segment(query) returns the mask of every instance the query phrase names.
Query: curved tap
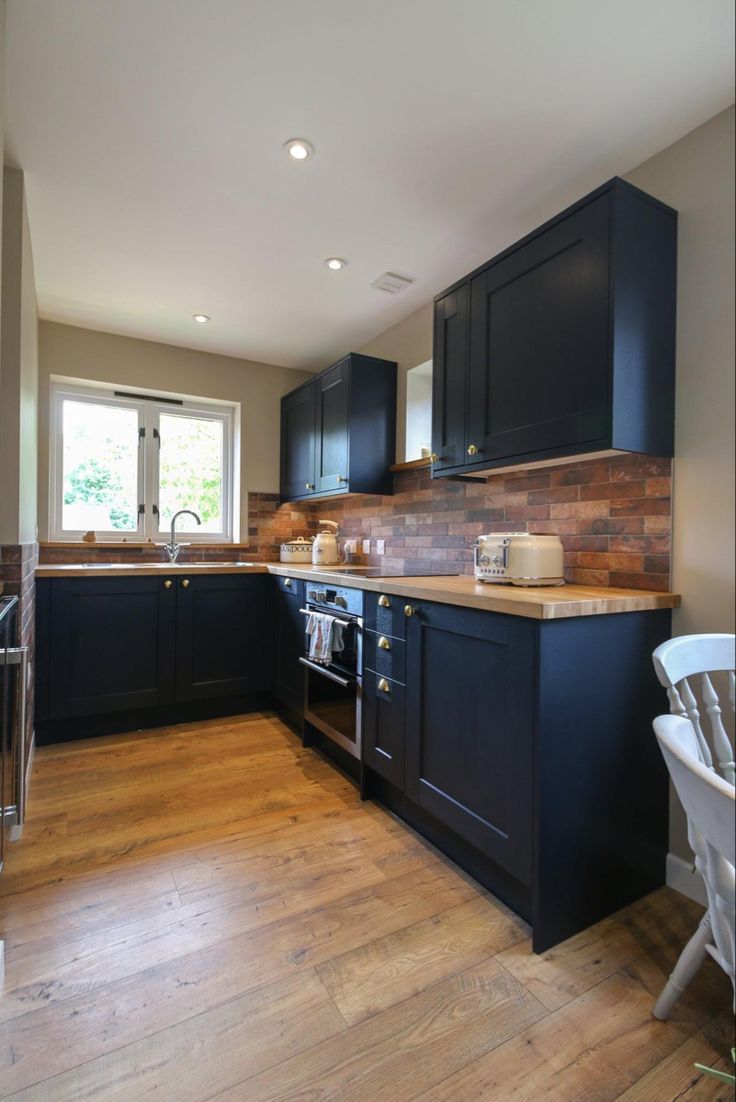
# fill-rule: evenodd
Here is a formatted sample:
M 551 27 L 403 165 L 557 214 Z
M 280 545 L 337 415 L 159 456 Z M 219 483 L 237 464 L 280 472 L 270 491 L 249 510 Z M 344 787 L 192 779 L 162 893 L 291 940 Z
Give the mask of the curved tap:
M 175 526 L 177 518 L 183 515 L 189 515 L 193 517 L 198 525 L 201 525 L 201 520 L 197 513 L 189 509 L 183 509 L 176 512 L 173 516 L 171 522 L 171 538 L 169 544 L 164 545 L 164 551 L 171 563 L 176 563 L 178 559 L 181 547 L 175 540 Z

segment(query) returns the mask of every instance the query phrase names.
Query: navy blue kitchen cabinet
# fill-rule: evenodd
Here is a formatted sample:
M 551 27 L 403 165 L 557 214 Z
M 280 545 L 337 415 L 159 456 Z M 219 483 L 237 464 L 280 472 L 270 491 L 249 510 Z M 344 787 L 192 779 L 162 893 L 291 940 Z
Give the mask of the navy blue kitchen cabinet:
M 173 703 L 175 695 L 175 649 L 176 595 L 173 578 L 143 576 L 120 578 L 98 577 L 38 581 L 38 662 L 46 667 L 46 699 L 39 700 L 37 719 L 55 720 L 161 706 Z
M 407 619 L 407 712 L 404 789 L 409 797 L 523 883 L 531 884 L 532 840 L 534 625 L 530 620 L 451 606 L 425 603 L 407 606 L 414 611 Z
M 535 952 L 541 952 L 663 884 L 667 846 L 668 779 L 651 730 L 651 720 L 667 706 L 651 666 L 651 652 L 671 634 L 670 612 L 666 609 L 544 621 L 391 596 L 382 610 L 374 594 L 366 595 L 366 621 L 396 631 L 390 642 L 405 633 L 404 684 L 371 669 L 364 672 L 363 793 L 377 797 L 530 922 Z M 381 651 L 368 643 L 366 655 Z
M 36 713 L 38 741 L 43 742 L 159 725 L 246 709 L 247 703 L 268 689 L 270 656 L 266 611 L 268 575 L 183 575 L 163 572 L 148 576 L 39 579 L 37 583 L 37 660 Z
M 315 489 L 315 471 L 316 411 L 317 389 L 315 383 L 311 381 L 283 398 L 281 404 L 281 457 L 280 461 L 281 497 L 285 500 L 294 500 L 313 493 Z
M 233 697 L 264 691 L 267 686 L 268 643 L 266 629 L 267 575 L 227 574 L 177 576 L 176 641 L 176 701 L 209 700 L 220 697 Z
M 302 727 L 304 706 L 304 668 L 298 660 L 305 654 L 305 630 L 304 617 L 300 610 L 304 607 L 304 581 L 290 577 L 275 576 L 271 578 L 270 611 L 272 654 L 272 673 L 271 690 L 277 701 L 282 715 L 298 729 Z
M 285 501 L 316 499 L 350 493 L 393 493 L 393 478 L 390 469 L 395 460 L 396 396 L 396 363 L 353 353 L 282 398 L 280 496 Z
M 677 212 L 619 179 L 614 179 L 493 259 L 435 300 L 433 424 L 434 476 L 464 474 L 527 463 L 614 450 L 668 456 L 673 452 Z

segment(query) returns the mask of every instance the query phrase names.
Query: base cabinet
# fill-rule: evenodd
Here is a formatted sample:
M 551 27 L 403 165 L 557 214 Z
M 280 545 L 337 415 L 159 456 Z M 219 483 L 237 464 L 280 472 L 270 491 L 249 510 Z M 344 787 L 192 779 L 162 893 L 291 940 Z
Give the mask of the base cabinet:
M 37 584 L 37 677 L 36 716 L 40 723 L 122 714 L 141 717 L 144 713 L 191 702 L 243 697 L 267 689 L 268 655 L 266 629 L 267 576 L 258 575 L 167 576 L 164 572 L 152 577 L 40 579 Z
M 176 701 L 210 700 L 214 698 L 237 696 L 262 691 L 267 685 L 267 641 L 265 636 L 267 579 L 260 575 L 203 575 L 177 579 L 176 622 Z
M 277 576 L 269 579 L 272 584 L 270 592 L 270 617 L 272 636 L 271 691 L 289 719 L 299 727 L 303 721 L 304 703 L 304 668 L 298 660 L 305 654 L 305 629 L 304 617 L 300 610 L 304 607 L 304 581 L 294 578 Z
M 668 782 L 650 724 L 668 705 L 652 669 L 651 652 L 671 634 L 670 612 L 663 610 L 541 621 L 394 597 L 382 608 L 374 595 L 366 595 L 366 624 L 381 626 L 402 657 L 405 685 L 390 680 L 391 668 L 364 673 L 363 720 L 363 792 L 375 795 L 505 901 L 532 925 L 534 950 L 540 953 L 664 883 L 667 846 Z M 366 655 L 383 653 L 369 644 Z
M 435 604 L 422 604 L 407 621 L 407 709 L 404 789 L 409 797 L 523 883 L 531 883 L 532 861 L 532 778 L 534 653 L 533 624 L 523 619 Z
M 39 700 L 37 718 L 55 720 L 171 705 L 175 697 L 175 662 L 176 592 L 171 578 L 147 577 L 40 580 L 38 610 L 38 662 L 46 668 L 47 700 Z

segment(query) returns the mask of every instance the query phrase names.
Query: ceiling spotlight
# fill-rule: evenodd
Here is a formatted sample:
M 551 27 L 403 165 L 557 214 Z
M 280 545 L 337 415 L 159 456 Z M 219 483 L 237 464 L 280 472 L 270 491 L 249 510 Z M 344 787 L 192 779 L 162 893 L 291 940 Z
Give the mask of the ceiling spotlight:
M 336 257 L 330 257 L 325 260 L 324 263 L 328 269 L 335 271 L 339 271 L 347 266 L 347 261 L 344 259 Z
M 195 322 L 202 324 L 209 322 L 211 319 L 211 317 L 205 314 L 201 313 L 195 313 L 192 317 Z
M 308 141 L 298 138 L 288 140 L 284 145 L 284 148 L 290 158 L 296 161 L 301 162 L 306 161 L 312 158 L 315 152 L 314 148 Z

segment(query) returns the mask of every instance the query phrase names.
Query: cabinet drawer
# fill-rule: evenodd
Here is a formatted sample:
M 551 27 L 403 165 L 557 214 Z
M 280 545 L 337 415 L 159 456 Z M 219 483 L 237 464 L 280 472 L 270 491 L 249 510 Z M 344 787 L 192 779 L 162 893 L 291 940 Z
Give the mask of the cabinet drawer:
M 292 596 L 297 600 L 301 601 L 303 597 L 303 590 L 304 582 L 300 579 L 289 577 L 276 576 L 276 586 L 279 591 Z
M 367 629 L 381 635 L 391 636 L 402 640 L 406 639 L 406 622 L 405 607 L 409 602 L 407 598 L 401 596 L 376 593 L 365 593 L 364 615 L 365 625 Z
M 398 788 L 403 788 L 404 782 L 405 698 L 404 685 L 367 671 L 363 679 L 362 715 L 363 747 L 363 757 L 365 764 Z
M 363 663 L 365 669 L 384 677 L 405 684 L 405 641 L 392 636 L 381 634 L 368 630 L 363 633 Z

